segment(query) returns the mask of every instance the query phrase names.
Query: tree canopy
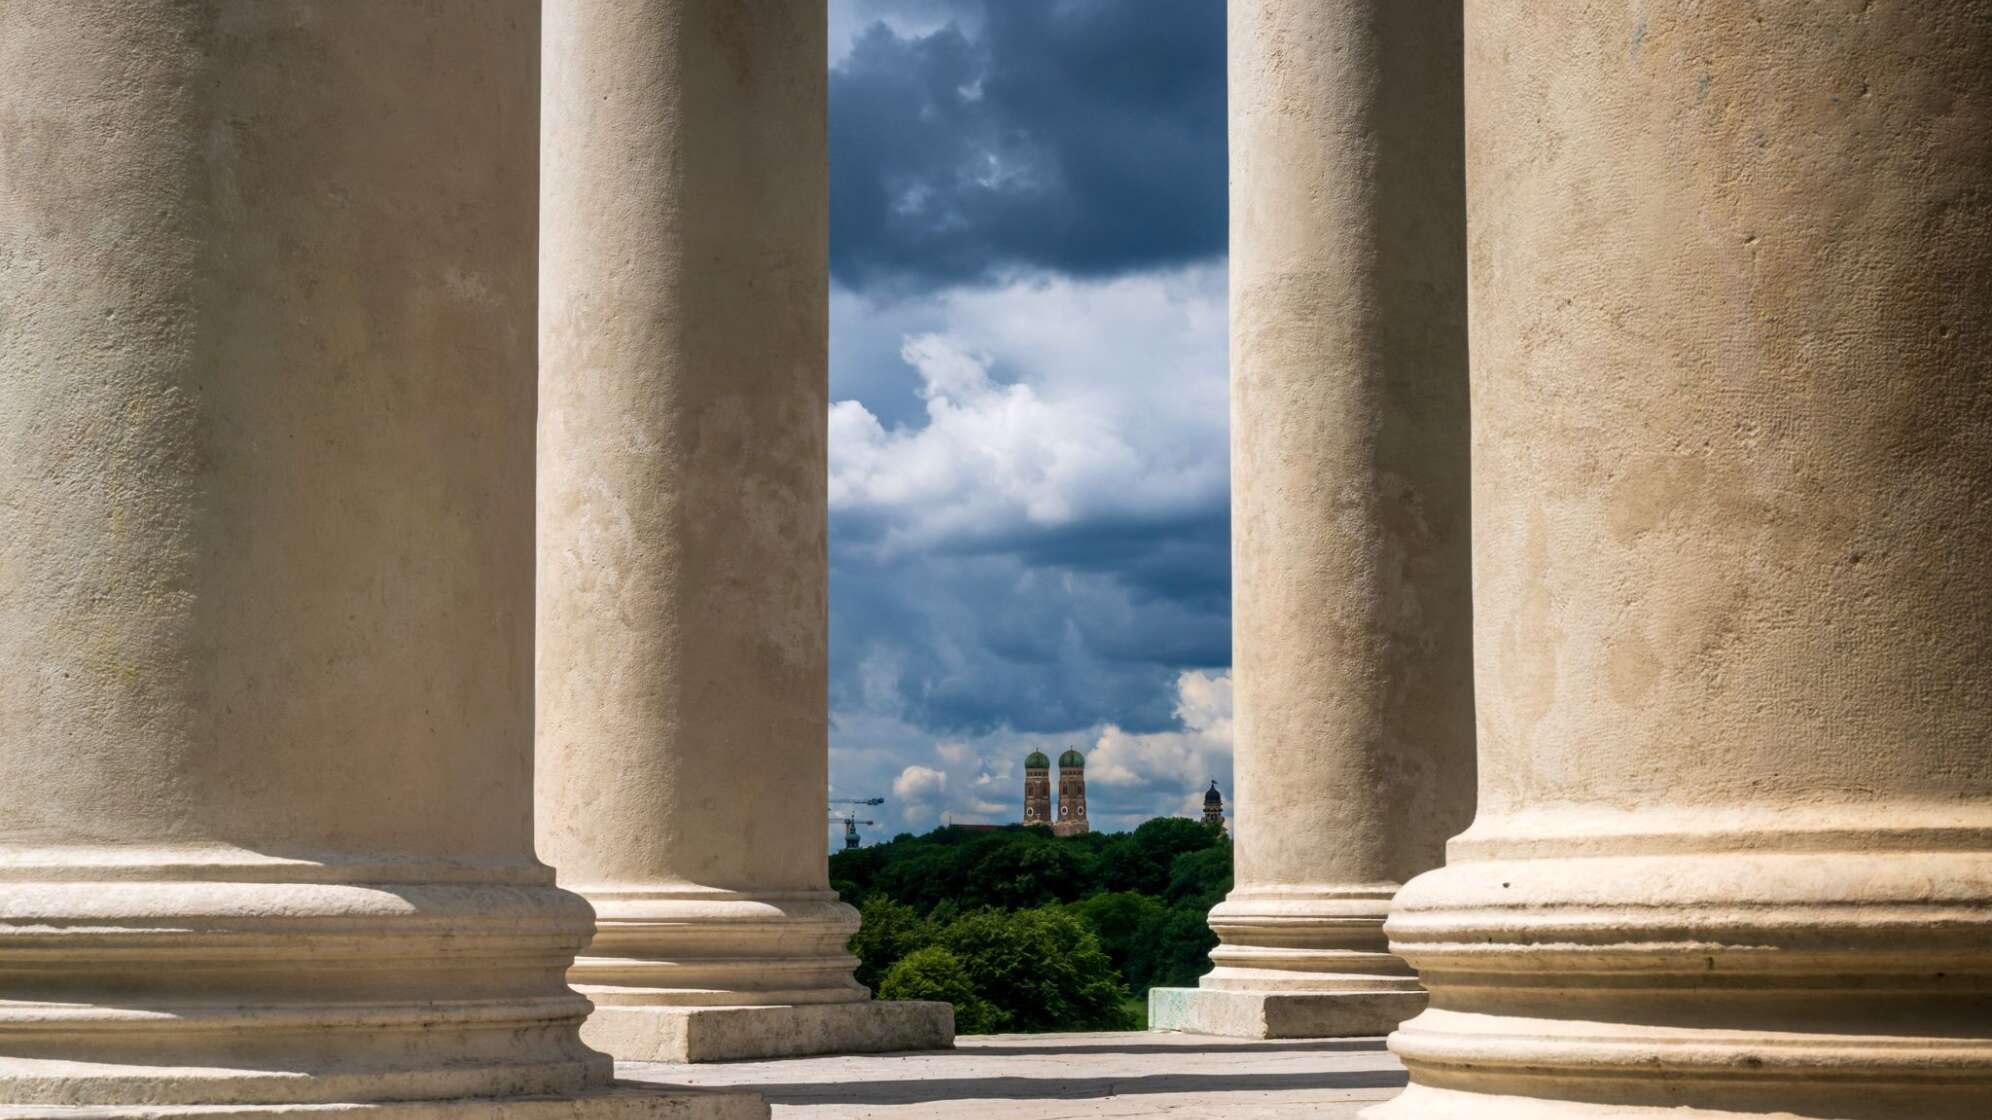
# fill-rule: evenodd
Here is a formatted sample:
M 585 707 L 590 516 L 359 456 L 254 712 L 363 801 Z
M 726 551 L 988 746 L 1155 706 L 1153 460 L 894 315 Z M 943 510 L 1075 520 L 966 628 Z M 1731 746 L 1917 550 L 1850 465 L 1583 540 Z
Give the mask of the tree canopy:
M 856 977 L 886 999 L 943 999 L 955 1005 L 958 1032 L 1126 1029 L 1138 1025 L 1137 1003 L 1151 986 L 1188 986 L 1209 967 L 1207 952 L 1217 943 L 1204 918 L 1231 888 L 1231 848 L 1223 833 L 1188 818 L 1157 818 L 1128 833 L 1055 837 L 1046 829 L 1017 826 L 988 832 L 943 828 L 919 837 L 902 834 L 886 844 L 834 853 L 830 858 L 832 885 L 862 912 L 863 924 L 850 946 L 861 962 Z

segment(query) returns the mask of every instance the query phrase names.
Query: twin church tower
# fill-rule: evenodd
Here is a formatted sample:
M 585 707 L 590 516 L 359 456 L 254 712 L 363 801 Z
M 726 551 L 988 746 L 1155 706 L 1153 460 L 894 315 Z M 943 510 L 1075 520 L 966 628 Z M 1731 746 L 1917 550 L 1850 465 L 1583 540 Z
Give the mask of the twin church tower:
M 1075 749 L 1067 749 L 1058 759 L 1059 773 L 1057 816 L 1053 820 L 1050 781 L 1050 758 L 1041 751 L 1033 751 L 1025 760 L 1024 825 L 1048 825 L 1056 836 L 1070 836 L 1088 832 L 1084 768 L 1084 756 Z
M 1089 832 L 1086 801 L 1084 755 L 1076 749 L 1067 749 L 1058 759 L 1059 775 L 1057 814 L 1054 820 L 1050 778 L 1051 761 L 1043 751 L 1032 751 L 1025 760 L 1024 805 L 1023 825 L 1049 826 L 1056 836 L 1072 836 Z M 1214 779 L 1203 797 L 1202 821 L 1205 825 L 1222 831 L 1225 827 L 1222 797 Z

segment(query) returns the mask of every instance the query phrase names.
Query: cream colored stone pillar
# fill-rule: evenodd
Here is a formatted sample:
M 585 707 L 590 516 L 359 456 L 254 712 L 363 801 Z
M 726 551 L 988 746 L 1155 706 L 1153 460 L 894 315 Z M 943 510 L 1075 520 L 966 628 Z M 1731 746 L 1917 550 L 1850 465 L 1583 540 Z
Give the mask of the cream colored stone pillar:
M 1441 862 L 1444 840 L 1469 822 L 1473 785 L 1461 123 L 1458 6 L 1362 0 L 1231 0 L 1230 9 L 1231 294 L 1236 815 L 1236 888 L 1209 918 L 1221 941 L 1200 989 L 1151 992 L 1152 1027 L 1262 1037 L 1383 1034 L 1424 1005 L 1424 995 L 1407 965 L 1387 951 L 1381 925 L 1398 884 Z
M 553 0 L 544 27 L 538 708 L 539 850 L 598 910 L 598 935 L 571 978 L 598 1005 L 583 1037 L 623 1058 L 688 1060 L 948 1046 L 953 1026 L 947 1004 L 870 1003 L 845 946 L 859 919 L 828 887 L 823 824 L 827 805 L 825 9 L 822 0 Z
M 766 1117 L 758 1099 L 609 1091 L 610 1061 L 576 1038 L 587 1005 L 562 979 L 591 922 L 530 846 L 535 24 L 523 5 L 496 14 L 481 3 L 99 3 L 0 1 L 0 1113 L 10 1117 L 376 1116 L 394 1118 Z
M 1478 820 L 1451 848 L 1449 865 L 1406 886 L 1389 921 L 1392 943 L 1431 987 L 1433 1007 L 1392 1038 L 1414 1084 L 1372 1118 L 1802 1117 L 1841 1120 L 1961 1120 L 1992 1115 L 1992 333 L 1992 30 L 1978 1 L 1613 5 L 1472 1 L 1467 22 L 1469 196 L 1473 275 L 1475 587 L 1482 787 Z

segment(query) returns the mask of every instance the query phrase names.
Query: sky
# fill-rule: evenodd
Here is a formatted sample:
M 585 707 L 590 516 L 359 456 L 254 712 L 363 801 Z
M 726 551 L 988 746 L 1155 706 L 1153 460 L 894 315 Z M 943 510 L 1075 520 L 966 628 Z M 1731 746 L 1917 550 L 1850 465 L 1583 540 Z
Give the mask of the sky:
M 1125 830 L 1155 815 L 1195 815 L 1209 779 L 1231 791 L 1231 733 L 1225 279 L 1224 0 L 830 0 L 831 321 L 830 410 L 831 797 L 882 797 L 868 841 L 954 822 L 1004 823 L 1021 819 L 1022 758 L 1033 749 L 1086 751 L 1092 827 Z

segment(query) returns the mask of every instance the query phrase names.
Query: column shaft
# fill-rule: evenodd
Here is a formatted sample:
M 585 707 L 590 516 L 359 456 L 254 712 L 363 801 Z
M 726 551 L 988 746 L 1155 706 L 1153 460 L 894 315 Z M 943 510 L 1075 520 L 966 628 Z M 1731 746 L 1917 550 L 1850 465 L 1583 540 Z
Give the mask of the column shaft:
M 540 851 L 597 909 L 600 931 L 572 978 L 599 1005 L 586 1036 L 621 1056 L 695 1058 L 910 1044 L 907 1039 L 865 1041 L 841 1025 L 878 1019 L 845 948 L 858 917 L 829 890 L 822 826 L 827 806 L 826 413 L 827 254 L 825 12 L 822 0 L 558 0 L 545 6 L 539 516 L 538 746 Z M 690 1015 L 689 1007 L 783 1008 L 771 1016 Z M 764 1024 L 701 1044 L 698 1033 L 726 1022 Z
M 1420 969 L 1433 1005 L 1392 1039 L 1414 1085 L 1373 1117 L 1467 1117 L 1795 1116 L 1855 1120 L 1985 1117 L 1992 1101 L 1992 516 L 1992 20 L 1975 0 L 1827 4 L 1781 0 L 1738 6 L 1468 3 L 1468 138 L 1473 317 L 1475 576 L 1481 763 L 1480 817 L 1451 847 L 1449 865 L 1407 885 L 1389 922 L 1393 947 Z
M 635 1104 L 594 1094 L 609 1112 L 577 1110 L 573 1095 L 607 1089 L 611 1063 L 577 1040 L 587 1005 L 562 979 L 591 917 L 532 854 L 530 826 L 535 19 L 473 3 L 98 3 L 0 2 L 0 898 L 0 1112 L 41 1115 L 51 1106 L 86 1106 L 78 1115 L 259 1114 L 365 1103 L 430 1119 L 488 1113 L 495 1099 L 532 1095 L 518 1115 L 631 1115 Z
M 1221 940 L 1200 994 L 1164 997 L 1187 1010 L 1159 1025 L 1255 1034 L 1382 1034 L 1424 1001 L 1409 967 L 1387 952 L 1381 926 L 1397 885 L 1440 861 L 1444 840 L 1469 819 L 1473 779 L 1459 22 L 1457 5 L 1350 0 L 1233 0 L 1230 5 L 1231 307 L 1237 887 L 1209 918 Z

